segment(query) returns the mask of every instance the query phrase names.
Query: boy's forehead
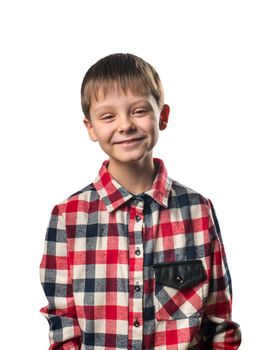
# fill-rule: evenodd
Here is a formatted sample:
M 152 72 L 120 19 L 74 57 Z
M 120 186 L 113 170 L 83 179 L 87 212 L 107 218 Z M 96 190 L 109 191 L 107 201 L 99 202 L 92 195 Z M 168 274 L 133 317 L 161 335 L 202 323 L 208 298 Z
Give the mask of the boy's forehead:
M 120 86 L 116 83 L 109 83 L 109 84 L 102 86 L 104 87 L 99 87 L 95 92 L 93 98 L 98 99 L 96 100 L 101 100 L 112 96 L 125 95 L 137 97 L 149 97 L 149 95 L 145 94 L 144 95 L 139 93 L 135 91 L 133 91 L 133 88 L 128 86 L 125 91 L 121 86 Z
M 151 99 L 151 95 L 145 95 L 133 92 L 131 88 L 127 88 L 125 92 L 121 87 L 114 86 L 110 86 L 106 89 L 100 87 L 93 95 L 91 99 L 91 105 L 99 104 L 103 103 L 108 100 L 114 99 L 118 99 L 120 97 L 126 97 L 132 100 L 149 100 L 150 97 Z

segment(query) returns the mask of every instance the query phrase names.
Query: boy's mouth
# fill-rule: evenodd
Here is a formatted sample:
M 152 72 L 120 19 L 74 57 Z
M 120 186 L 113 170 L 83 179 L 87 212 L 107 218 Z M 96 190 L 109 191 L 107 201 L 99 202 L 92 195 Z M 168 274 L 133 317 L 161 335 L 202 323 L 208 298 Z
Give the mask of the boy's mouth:
M 129 139 L 116 142 L 114 143 L 119 144 L 131 144 L 138 141 L 142 140 L 144 137 L 141 137 L 137 138 L 131 138 Z

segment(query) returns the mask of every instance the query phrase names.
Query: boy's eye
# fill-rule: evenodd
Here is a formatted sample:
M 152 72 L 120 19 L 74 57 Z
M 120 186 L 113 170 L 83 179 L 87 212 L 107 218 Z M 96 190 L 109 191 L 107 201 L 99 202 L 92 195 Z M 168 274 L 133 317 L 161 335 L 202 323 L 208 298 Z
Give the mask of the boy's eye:
M 100 119 L 106 120 L 108 120 L 114 117 L 111 115 L 105 115 L 107 116 L 104 116 Z
M 146 112 L 148 110 L 141 108 L 139 109 L 137 109 L 133 112 L 136 114 L 141 114 Z

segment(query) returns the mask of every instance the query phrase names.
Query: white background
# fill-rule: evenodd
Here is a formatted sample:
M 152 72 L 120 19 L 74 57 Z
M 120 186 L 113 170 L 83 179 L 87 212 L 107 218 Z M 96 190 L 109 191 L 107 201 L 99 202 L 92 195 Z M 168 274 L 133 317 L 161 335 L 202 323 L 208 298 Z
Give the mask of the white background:
M 93 181 L 105 156 L 98 146 L 88 139 L 80 105 L 80 85 L 86 70 L 101 57 L 117 52 L 130 52 L 142 57 L 156 68 L 163 82 L 166 103 L 171 107 L 169 128 L 161 133 L 154 155 L 164 160 L 171 177 L 209 197 L 214 204 L 221 228 L 233 282 L 234 297 L 233 306 L 233 319 L 241 325 L 243 333 L 242 350 L 260 349 L 263 343 L 263 288 L 261 284 L 263 277 L 263 198 L 263 139 L 264 55 L 263 48 L 264 14 L 263 1 L 156 1 L 152 0 L 114 1 L 26 1 L 1 1 L 0 9 L 1 63 L 0 67 L 1 169 L 1 349 L 48 349 L 48 323 L 39 313 L 39 309 L 47 303 L 39 282 L 38 268 L 41 257 L 46 229 L 53 206 L 71 194 Z

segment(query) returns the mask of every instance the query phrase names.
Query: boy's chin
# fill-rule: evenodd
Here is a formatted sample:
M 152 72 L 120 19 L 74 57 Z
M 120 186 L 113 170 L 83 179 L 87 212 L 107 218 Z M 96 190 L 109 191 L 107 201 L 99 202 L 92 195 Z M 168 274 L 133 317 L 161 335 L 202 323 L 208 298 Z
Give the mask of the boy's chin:
M 137 163 L 141 162 L 147 158 L 151 157 L 152 159 L 152 152 L 147 153 L 149 154 L 139 155 L 132 155 L 120 157 L 113 157 L 109 156 L 109 160 L 116 163 L 124 164 L 130 165 L 128 164 L 134 165 Z

